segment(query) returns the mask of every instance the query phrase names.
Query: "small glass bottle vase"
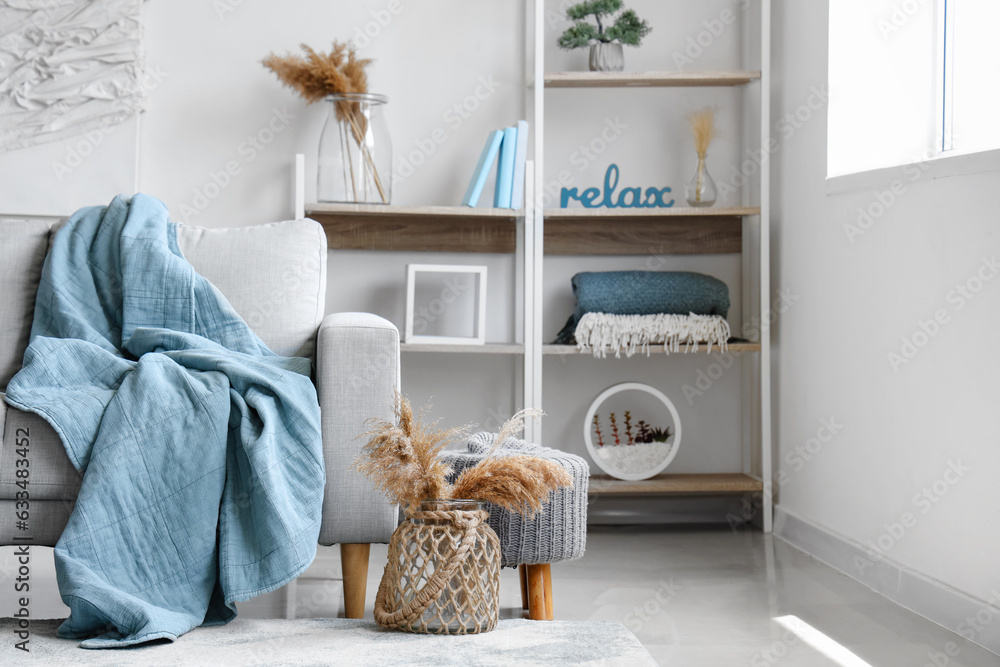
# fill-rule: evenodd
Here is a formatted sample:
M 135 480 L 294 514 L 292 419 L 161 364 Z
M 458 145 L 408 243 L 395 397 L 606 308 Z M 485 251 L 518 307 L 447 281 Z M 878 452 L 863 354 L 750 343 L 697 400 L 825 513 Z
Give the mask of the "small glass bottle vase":
M 685 191 L 686 199 L 689 206 L 696 207 L 705 207 L 712 206 L 717 200 L 717 186 L 706 168 L 706 155 L 699 155 L 696 170 L 687 185 Z
M 353 93 L 332 95 L 324 99 L 327 106 L 327 117 L 320 138 L 318 153 L 317 198 L 319 202 L 389 204 L 391 199 L 392 146 L 383 108 L 388 100 L 384 95 Z

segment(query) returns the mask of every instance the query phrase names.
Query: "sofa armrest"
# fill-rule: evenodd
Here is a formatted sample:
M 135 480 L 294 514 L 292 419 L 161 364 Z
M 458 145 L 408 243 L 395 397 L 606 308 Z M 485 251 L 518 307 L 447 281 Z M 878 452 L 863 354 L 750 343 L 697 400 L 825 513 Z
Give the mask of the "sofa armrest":
M 383 543 L 388 541 L 398 522 L 398 510 L 353 466 L 365 442 L 360 436 L 367 430 L 366 420 L 375 417 L 392 421 L 395 393 L 399 385 L 399 332 L 393 324 L 375 315 L 360 313 L 340 313 L 325 316 L 318 331 L 316 382 L 322 414 L 322 431 L 326 476 L 320 544 Z

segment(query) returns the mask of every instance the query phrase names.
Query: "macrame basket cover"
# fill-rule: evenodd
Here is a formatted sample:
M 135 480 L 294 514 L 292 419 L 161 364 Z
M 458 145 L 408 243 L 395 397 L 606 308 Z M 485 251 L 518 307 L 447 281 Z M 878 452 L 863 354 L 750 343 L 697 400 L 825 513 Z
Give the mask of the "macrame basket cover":
M 390 539 L 388 559 L 375 601 L 374 618 L 379 625 L 414 633 L 473 634 L 494 630 L 499 618 L 500 543 L 497 535 L 487 523 L 489 513 L 484 510 L 425 510 L 407 512 L 407 518 L 395 531 Z

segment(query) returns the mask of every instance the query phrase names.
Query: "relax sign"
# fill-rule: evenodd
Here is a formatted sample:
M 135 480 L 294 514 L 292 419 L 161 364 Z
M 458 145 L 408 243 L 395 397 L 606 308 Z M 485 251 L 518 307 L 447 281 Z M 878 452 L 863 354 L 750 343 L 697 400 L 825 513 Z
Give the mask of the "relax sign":
M 650 187 L 646 188 L 644 196 L 642 187 L 628 187 L 621 190 L 615 199 L 615 193 L 619 179 L 619 168 L 615 163 L 608 167 L 604 181 L 603 198 L 598 199 L 603 194 L 601 190 L 595 187 L 589 188 L 578 194 L 577 188 L 562 188 L 560 208 L 567 208 L 571 199 L 579 201 L 586 208 L 651 208 L 672 207 L 674 203 L 673 199 L 666 200 L 671 192 L 671 187 L 662 188 Z

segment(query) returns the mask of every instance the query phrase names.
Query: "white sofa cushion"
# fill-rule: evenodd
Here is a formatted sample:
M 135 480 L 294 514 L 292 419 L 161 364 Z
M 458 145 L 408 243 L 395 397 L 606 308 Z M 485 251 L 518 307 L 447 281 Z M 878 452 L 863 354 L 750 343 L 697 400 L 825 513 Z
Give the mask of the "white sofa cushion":
M 278 355 L 314 358 L 315 338 L 325 310 L 327 240 L 322 226 L 309 218 L 240 228 L 212 229 L 182 225 L 178 226 L 178 243 L 183 254 L 199 274 L 205 277 L 221 291 L 254 332 Z
M 51 221 L 3 219 L 0 223 L 0 391 L 4 391 L 9 381 L 22 365 L 24 351 L 28 345 L 36 295 L 45 256 L 48 249 Z

